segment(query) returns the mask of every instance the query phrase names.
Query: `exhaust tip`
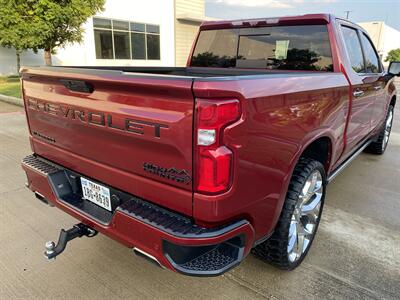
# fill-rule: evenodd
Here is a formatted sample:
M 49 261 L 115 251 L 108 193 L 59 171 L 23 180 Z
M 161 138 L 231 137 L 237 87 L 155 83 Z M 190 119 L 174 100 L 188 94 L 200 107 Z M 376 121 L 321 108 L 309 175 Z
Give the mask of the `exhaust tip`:
M 47 200 L 43 195 L 38 192 L 35 191 L 34 193 L 36 198 L 43 203 L 44 203 L 50 206 L 50 207 L 54 207 L 54 204 Z
M 46 204 L 48 204 L 48 202 L 46 198 L 41 194 L 38 192 L 34 192 L 36 198 L 42 202 Z
M 157 265 L 159 267 L 164 268 L 162 264 L 153 256 L 142 250 L 136 247 L 134 247 L 133 250 L 134 254 L 143 258 L 152 263 Z

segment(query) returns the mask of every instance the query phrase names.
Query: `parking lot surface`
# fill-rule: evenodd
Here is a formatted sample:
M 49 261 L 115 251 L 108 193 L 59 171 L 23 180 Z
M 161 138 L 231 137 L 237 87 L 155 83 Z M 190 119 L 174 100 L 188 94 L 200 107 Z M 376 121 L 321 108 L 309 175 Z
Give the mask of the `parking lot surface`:
M 400 101 L 395 112 L 395 122 L 389 146 L 384 156 L 362 154 L 341 174 L 329 186 L 320 228 L 309 254 L 301 266 L 292 272 L 281 271 L 262 262 L 251 255 L 238 267 L 222 276 L 211 278 L 199 278 L 187 277 L 159 268 L 132 254 L 131 250 L 102 235 L 89 239 L 77 239 L 70 243 L 64 253 L 53 262 L 46 262 L 43 257 L 44 245 L 47 240 L 57 240 L 60 228 L 70 228 L 77 221 L 57 209 L 49 207 L 36 200 L 31 192 L 25 188 L 25 175 L 20 166 L 21 158 L 31 153 L 25 117 L 21 108 L 0 102 L 0 299 L 30 298 L 41 299 L 116 299 L 120 298 L 141 299 L 255 299 L 267 298 L 280 299 L 400 299 L 400 108 Z

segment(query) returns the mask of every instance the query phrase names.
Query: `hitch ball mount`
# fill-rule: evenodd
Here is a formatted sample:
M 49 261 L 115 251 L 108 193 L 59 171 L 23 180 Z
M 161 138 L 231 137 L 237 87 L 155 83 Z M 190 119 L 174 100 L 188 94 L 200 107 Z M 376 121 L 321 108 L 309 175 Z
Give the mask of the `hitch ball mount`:
M 64 251 L 68 242 L 76 238 L 80 238 L 84 236 L 89 237 L 94 237 L 99 232 L 82 223 L 80 223 L 75 225 L 70 229 L 67 230 L 61 229 L 57 245 L 52 241 L 46 242 L 45 246 L 46 250 L 44 253 L 46 259 L 50 261 L 53 260 Z

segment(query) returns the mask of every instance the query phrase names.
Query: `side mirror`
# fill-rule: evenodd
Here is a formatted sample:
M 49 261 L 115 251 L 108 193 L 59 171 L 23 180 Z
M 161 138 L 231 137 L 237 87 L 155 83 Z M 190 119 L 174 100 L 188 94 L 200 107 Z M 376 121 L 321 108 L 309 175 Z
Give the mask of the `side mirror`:
M 394 61 L 392 62 L 391 62 L 389 66 L 388 73 L 395 76 L 400 76 L 400 61 Z

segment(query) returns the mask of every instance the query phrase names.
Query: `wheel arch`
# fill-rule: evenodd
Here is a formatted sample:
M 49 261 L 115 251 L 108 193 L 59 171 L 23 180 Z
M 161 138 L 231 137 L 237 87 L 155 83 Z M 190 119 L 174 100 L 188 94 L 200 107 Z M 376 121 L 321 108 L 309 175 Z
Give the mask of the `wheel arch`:
M 320 161 L 324 167 L 326 176 L 328 176 L 330 168 L 332 164 L 333 143 L 332 144 L 333 137 L 329 135 L 329 131 L 315 137 L 301 147 L 297 155 L 293 159 L 291 163 L 291 170 L 287 175 L 282 186 L 282 190 L 281 197 L 276 207 L 276 216 L 280 216 L 284 203 L 286 196 L 287 191 L 295 168 L 301 158 L 306 157 Z M 277 218 L 273 221 L 273 228 L 275 228 L 277 224 L 279 217 L 275 217 Z M 322 149 L 322 151 L 318 151 L 318 149 Z
M 309 142 L 301 151 L 296 161 L 296 165 L 300 158 L 310 158 L 319 161 L 324 167 L 327 174 L 331 165 L 332 156 L 333 150 L 332 138 L 326 135 L 322 135 Z

